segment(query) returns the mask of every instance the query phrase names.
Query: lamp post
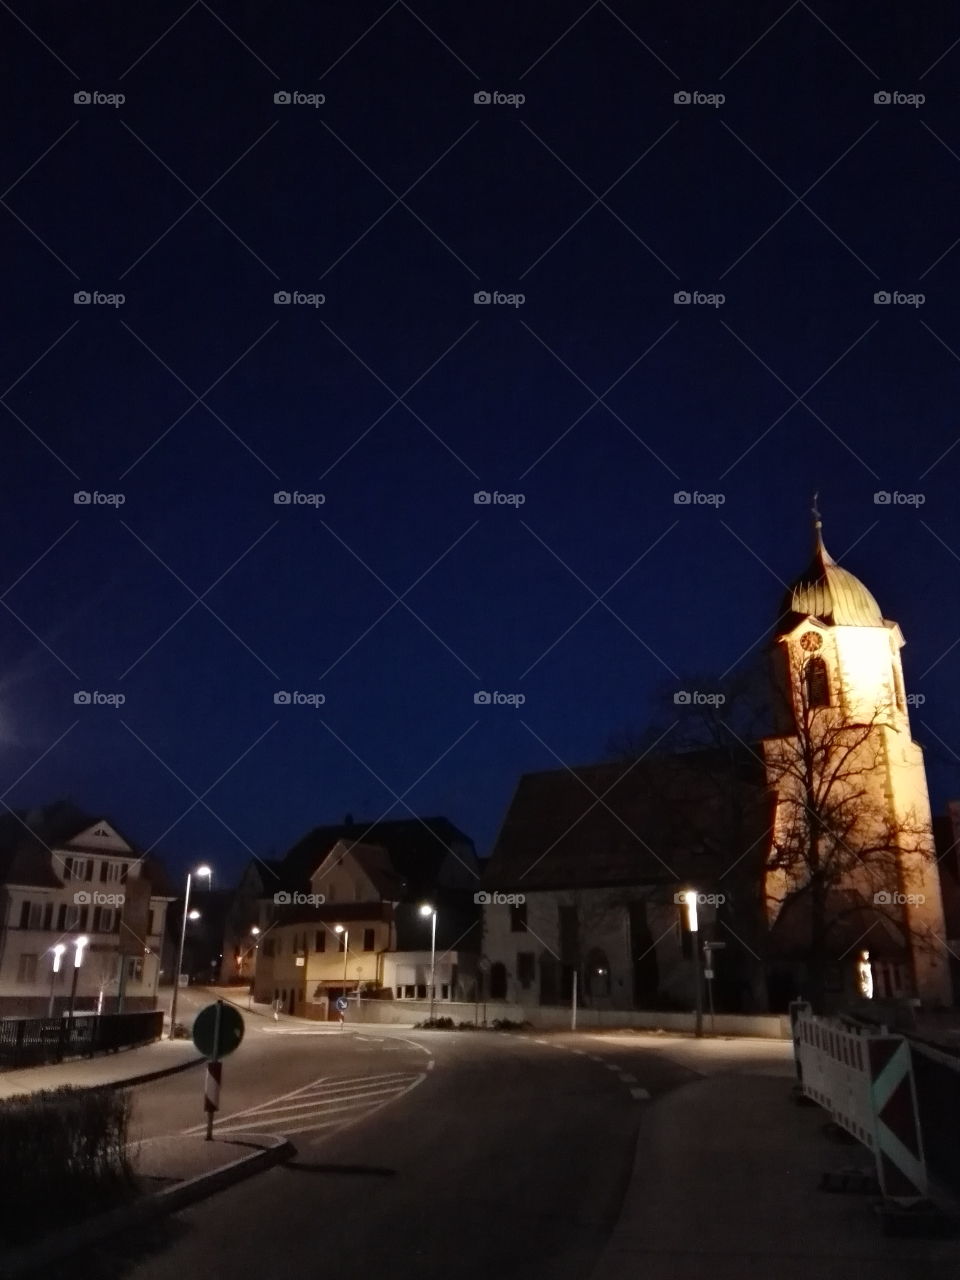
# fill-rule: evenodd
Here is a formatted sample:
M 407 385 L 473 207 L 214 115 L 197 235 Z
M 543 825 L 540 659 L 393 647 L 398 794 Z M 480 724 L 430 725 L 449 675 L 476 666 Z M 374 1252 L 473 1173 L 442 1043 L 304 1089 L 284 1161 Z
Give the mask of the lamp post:
M 347 972 L 349 945 L 349 930 L 341 924 L 338 924 L 334 926 L 335 933 L 343 936 L 344 950 L 343 996 L 346 1001 L 347 985 L 348 976 Z M 341 1028 L 345 1022 L 343 1013 L 341 1011 Z
M 432 1022 L 434 1015 L 435 991 L 436 930 L 437 912 L 433 904 L 423 904 L 420 908 L 420 914 L 425 917 L 429 915 L 431 919 L 431 959 L 430 982 L 430 999 L 429 1018 Z
M 58 943 L 52 948 L 53 956 L 50 984 L 50 993 L 48 1011 L 48 1017 L 52 1017 L 54 1012 L 55 997 L 54 992 L 55 977 L 61 970 L 62 958 L 67 948 L 66 944 Z
M 254 938 L 254 955 L 253 968 L 248 995 L 248 1009 L 252 1008 L 252 998 L 257 969 L 260 928 L 255 925 L 250 930 L 251 934 Z
M 697 907 L 698 894 L 693 889 L 685 892 L 684 896 L 687 907 L 688 923 L 688 929 L 692 935 L 695 963 L 695 990 L 696 1004 L 695 1033 L 696 1037 L 702 1037 L 703 1010 L 702 1003 L 702 958 L 699 939 Z
M 209 880 L 212 876 L 212 871 L 210 867 L 204 865 L 199 867 L 192 873 L 188 872 L 187 876 L 185 898 L 177 965 L 175 973 L 174 985 L 171 1006 L 171 1021 L 169 1038 L 173 1038 L 176 1024 L 176 1012 L 184 949 L 186 929 L 189 911 L 189 903 L 192 880 L 192 876 L 205 877 Z M 192 918 L 197 918 L 200 913 L 196 913 Z
M 71 987 L 69 1010 L 69 1017 L 72 1022 L 74 1014 L 74 1009 L 80 969 L 82 962 L 84 949 L 90 941 L 87 935 L 80 935 L 74 941 L 75 950 L 73 975 Z

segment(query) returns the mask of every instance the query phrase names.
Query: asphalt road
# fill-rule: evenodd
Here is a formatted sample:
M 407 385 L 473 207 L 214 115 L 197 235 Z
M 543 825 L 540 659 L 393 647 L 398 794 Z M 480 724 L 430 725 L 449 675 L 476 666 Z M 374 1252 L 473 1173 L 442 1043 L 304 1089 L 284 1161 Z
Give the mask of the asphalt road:
M 344 1033 L 250 1017 L 243 1045 L 225 1063 L 218 1131 L 238 1136 L 250 1131 L 288 1134 L 298 1151 L 292 1160 L 73 1263 L 69 1273 L 80 1280 L 170 1280 L 223 1275 L 235 1280 L 313 1277 L 333 1270 L 342 1279 L 388 1275 L 394 1280 L 468 1280 L 504 1276 L 517 1280 L 586 1280 L 616 1220 L 632 1165 L 641 1115 L 651 1099 L 703 1072 L 705 1064 L 643 1037 L 422 1032 L 383 1028 Z M 135 1135 L 147 1138 L 200 1126 L 201 1072 L 191 1070 L 135 1090 Z M 736 1046 L 717 1069 L 753 1060 Z

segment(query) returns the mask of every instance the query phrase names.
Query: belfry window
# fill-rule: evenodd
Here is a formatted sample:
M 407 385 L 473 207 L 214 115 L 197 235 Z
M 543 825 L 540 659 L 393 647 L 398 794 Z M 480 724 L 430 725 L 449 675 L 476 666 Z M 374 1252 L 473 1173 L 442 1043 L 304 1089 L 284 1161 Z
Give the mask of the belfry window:
M 804 673 L 807 705 L 812 708 L 825 707 L 830 705 L 829 683 L 826 662 L 820 656 L 812 656 L 807 660 Z

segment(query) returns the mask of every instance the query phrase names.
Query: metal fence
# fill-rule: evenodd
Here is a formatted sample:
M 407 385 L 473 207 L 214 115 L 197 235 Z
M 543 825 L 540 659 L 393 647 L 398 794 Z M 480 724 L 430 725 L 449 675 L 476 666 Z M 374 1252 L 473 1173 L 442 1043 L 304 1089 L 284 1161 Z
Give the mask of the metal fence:
M 152 1042 L 162 1037 L 163 1015 L 161 1009 L 119 1014 L 96 1015 L 78 1014 L 73 1017 L 6 1019 L 0 1021 L 0 1069 L 9 1069 L 60 1061 L 68 1057 L 91 1056 Z

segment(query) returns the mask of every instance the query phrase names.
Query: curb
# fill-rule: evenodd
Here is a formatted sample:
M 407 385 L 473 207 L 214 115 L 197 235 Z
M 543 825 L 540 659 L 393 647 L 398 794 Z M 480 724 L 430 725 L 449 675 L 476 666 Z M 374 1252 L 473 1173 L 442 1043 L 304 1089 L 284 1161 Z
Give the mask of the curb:
M 0 1277 L 4 1280 L 25 1276 L 125 1230 L 177 1211 L 285 1160 L 296 1151 L 288 1139 L 273 1135 L 244 1134 L 245 1138 L 264 1138 L 271 1144 L 251 1154 L 241 1157 L 220 1168 L 144 1197 L 130 1205 L 125 1205 L 72 1226 L 41 1241 L 0 1255 Z
M 72 1086 L 83 1090 L 106 1089 L 118 1089 L 143 1085 L 162 1078 L 173 1075 L 206 1062 L 206 1058 L 199 1056 L 181 1063 L 132 1076 L 82 1085 Z M 38 1089 L 21 1091 L 8 1097 L 26 1096 L 60 1086 L 41 1085 Z M 4 1096 L 0 1102 L 8 1100 Z
M 199 1056 L 182 1063 L 133 1076 L 82 1087 L 91 1088 L 119 1088 L 134 1087 L 181 1072 L 206 1062 L 206 1058 Z

